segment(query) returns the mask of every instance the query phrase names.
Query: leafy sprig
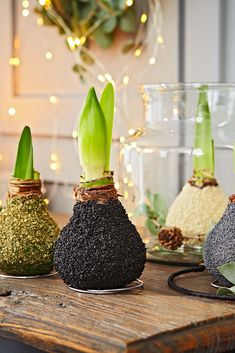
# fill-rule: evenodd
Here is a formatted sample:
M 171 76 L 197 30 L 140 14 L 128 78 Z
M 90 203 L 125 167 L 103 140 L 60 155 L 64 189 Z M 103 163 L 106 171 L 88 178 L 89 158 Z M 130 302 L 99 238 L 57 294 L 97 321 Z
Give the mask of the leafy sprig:
M 129 34 L 127 41 L 124 44 L 122 51 L 126 53 L 130 51 L 134 53 L 137 48 L 142 47 L 145 39 L 145 24 L 140 34 L 138 31 L 138 26 L 140 22 L 141 13 L 149 13 L 149 7 L 148 2 L 144 1 L 139 1 L 137 6 L 135 0 L 131 6 L 127 6 L 126 0 L 75 0 L 71 1 L 57 0 L 46 0 L 45 5 L 37 7 L 34 11 L 41 16 L 43 20 L 43 24 L 49 26 L 56 26 L 60 34 L 68 36 L 68 30 L 73 38 L 81 38 L 84 40 L 76 46 L 71 48 L 66 39 L 66 44 L 70 50 L 79 49 L 79 55 L 83 64 L 91 65 L 95 62 L 88 50 L 91 42 L 97 42 L 95 43 L 104 49 L 111 47 L 114 41 L 116 32 L 119 31 Z M 83 81 L 86 70 L 82 64 L 77 64 L 72 68 L 80 77 Z
M 230 287 L 220 287 L 217 292 L 218 295 L 235 295 L 235 262 L 231 262 L 218 267 L 219 272 L 230 282 L 234 285 Z
M 166 203 L 164 199 L 160 194 L 156 193 L 154 194 L 149 191 L 151 190 L 147 190 L 146 192 L 146 196 L 148 203 L 141 203 L 134 212 L 134 216 L 137 216 L 142 215 L 146 217 L 145 223 L 145 227 L 148 229 L 152 236 L 156 237 L 160 231 L 161 229 L 165 224 L 167 213 L 168 211 Z

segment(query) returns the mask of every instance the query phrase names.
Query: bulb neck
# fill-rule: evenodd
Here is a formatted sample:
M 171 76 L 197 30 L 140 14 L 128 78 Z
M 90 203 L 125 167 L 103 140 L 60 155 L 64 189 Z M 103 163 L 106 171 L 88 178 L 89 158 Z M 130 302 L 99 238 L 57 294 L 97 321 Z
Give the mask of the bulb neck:
M 208 177 L 203 178 L 199 178 L 194 175 L 188 182 L 191 186 L 196 187 L 202 189 L 208 186 L 218 186 L 218 182 L 217 182 L 216 178 L 206 178 Z
M 8 195 L 10 197 L 19 196 L 23 196 L 36 195 L 41 197 L 42 195 L 41 188 L 42 184 L 40 179 L 36 180 L 33 179 L 23 180 L 17 178 L 11 177 L 8 184 L 9 188 Z
M 94 201 L 100 204 L 103 204 L 109 201 L 110 199 L 117 200 L 119 195 L 118 195 L 117 191 L 114 186 L 113 181 L 112 183 L 99 186 L 88 187 L 84 187 L 80 185 L 79 187 L 74 187 L 73 191 L 74 193 L 74 200 L 82 202 L 93 201 Z

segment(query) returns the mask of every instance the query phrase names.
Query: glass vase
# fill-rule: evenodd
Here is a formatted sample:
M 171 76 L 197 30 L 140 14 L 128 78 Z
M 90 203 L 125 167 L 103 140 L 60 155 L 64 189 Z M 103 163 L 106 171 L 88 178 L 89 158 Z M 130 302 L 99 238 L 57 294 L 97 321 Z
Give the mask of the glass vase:
M 126 208 L 144 240 L 148 249 L 149 258 L 157 261 L 178 264 L 196 264 L 202 262 L 202 247 L 206 234 L 195 234 L 183 237 L 182 244 L 175 250 L 165 248 L 159 241 L 159 232 L 165 225 L 169 209 L 179 193 L 187 184 L 193 173 L 193 159 L 197 152 L 194 147 L 196 114 L 200 87 L 206 83 L 181 83 L 177 84 L 159 84 L 145 85 L 141 87 L 145 113 L 145 125 L 126 140 L 121 152 L 122 166 L 122 187 L 120 191 L 123 195 Z M 235 84 L 206 84 L 208 101 L 211 119 L 215 151 L 215 176 L 221 190 L 221 201 L 214 220 L 210 226 L 217 222 L 222 215 L 227 203 L 227 195 L 234 193 L 233 152 L 233 146 L 235 138 Z M 204 222 L 203 218 L 207 212 L 215 213 L 207 204 L 203 211 L 195 206 L 195 220 L 199 225 Z M 184 209 L 178 216 L 179 219 L 184 216 Z

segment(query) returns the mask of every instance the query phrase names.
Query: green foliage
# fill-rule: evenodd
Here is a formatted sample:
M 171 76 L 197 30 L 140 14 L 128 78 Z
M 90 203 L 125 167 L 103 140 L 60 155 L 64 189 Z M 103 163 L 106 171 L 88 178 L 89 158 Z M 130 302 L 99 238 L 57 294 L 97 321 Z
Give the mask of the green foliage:
M 107 154 L 105 169 L 107 172 L 110 168 L 110 156 L 112 140 L 113 119 L 114 115 L 114 91 L 113 87 L 111 83 L 107 84 L 101 96 L 100 103 L 101 108 L 103 112 L 106 124 L 107 136 L 106 146 Z
M 219 267 L 218 268 L 219 272 L 230 282 L 235 285 L 235 262 L 232 262 L 225 264 Z
M 40 174 L 38 172 L 34 171 L 33 162 L 33 151 L 32 140 L 31 131 L 29 127 L 25 126 L 21 135 L 20 140 L 18 146 L 17 154 L 13 176 L 22 180 L 33 179 L 38 179 L 40 178 Z
M 219 272 L 230 282 L 234 285 L 234 286 L 230 287 L 231 288 L 224 287 L 220 287 L 217 292 L 217 294 L 222 295 L 235 295 L 235 268 L 235 262 L 231 262 L 218 267 Z
M 99 46 L 105 49 L 110 47 L 113 43 L 115 34 L 118 30 L 125 33 L 130 34 L 132 45 L 128 44 L 129 40 L 124 44 L 123 53 L 126 53 L 131 50 L 134 52 L 140 44 L 135 41 L 135 36 L 137 33 L 138 25 L 140 22 L 141 11 L 148 13 L 149 9 L 147 2 L 139 2 L 137 7 L 135 2 L 129 8 L 126 4 L 126 0 L 74 0 L 70 1 L 62 0 L 51 0 L 50 6 L 43 6 L 39 5 L 34 11 L 43 18 L 43 24 L 57 27 L 60 34 L 64 35 L 66 31 L 64 25 L 72 32 L 72 36 L 81 38 L 85 36 L 86 40 L 82 45 L 88 48 L 91 41 L 95 41 Z M 87 64 L 93 64 L 94 60 L 86 60 L 86 56 L 81 55 L 82 51 L 79 52 L 81 59 Z M 84 78 L 84 72 L 81 70 L 73 70 L 78 73 L 80 78 Z M 144 26 L 141 34 L 143 39 L 145 35 Z M 51 9 L 53 12 L 53 17 L 50 13 Z
M 127 10 L 120 19 L 120 28 L 123 32 L 130 33 L 135 33 L 137 28 L 136 17 L 131 8 Z
M 235 295 L 235 286 L 233 286 L 229 288 L 225 287 L 220 287 L 217 292 L 218 295 Z
M 117 18 L 115 17 L 111 17 L 111 18 L 107 20 L 102 24 L 100 28 L 102 29 L 104 33 L 108 34 L 114 31 L 114 30 L 117 25 Z
M 79 152 L 80 162 L 83 168 L 84 176 L 84 182 L 95 180 L 101 178 L 105 178 L 106 174 L 109 169 L 110 154 L 112 139 L 113 116 L 114 112 L 114 92 L 112 84 L 110 82 L 104 89 L 101 98 L 101 102 L 99 102 L 94 88 L 90 88 L 81 115 L 79 122 L 78 132 Z
M 101 27 L 99 27 L 94 31 L 93 35 L 95 39 L 97 44 L 104 49 L 109 48 L 111 46 L 113 39 L 113 34 L 111 33 L 107 33 L 103 31 Z
M 146 196 L 148 203 L 144 203 L 140 204 L 134 212 L 134 216 L 137 216 L 142 215 L 146 217 L 145 224 L 146 227 L 149 231 L 154 237 L 159 233 L 161 229 L 165 224 L 165 222 L 168 210 L 164 198 L 159 193 L 153 194 L 148 190 L 146 191 Z
M 194 176 L 196 183 L 200 186 L 205 178 L 213 178 L 214 174 L 214 144 L 212 136 L 211 117 L 208 103 L 207 92 L 207 86 L 200 86 L 199 95 L 196 115 L 195 130 L 195 134 L 194 151 L 198 152 L 194 157 Z
M 126 7 L 126 0 L 117 0 L 113 1 L 109 0 L 75 0 L 71 1 L 57 0 L 52 0 L 51 5 L 53 9 L 64 21 L 69 28 L 75 35 L 80 36 L 86 35 L 87 30 L 93 27 L 97 20 L 102 20 L 98 30 L 94 36 L 92 35 L 90 39 L 94 39 L 100 47 L 108 47 L 112 45 L 114 39 L 112 39 L 104 44 L 102 38 L 104 38 L 106 34 L 113 34 L 118 29 L 124 32 L 131 33 L 136 33 L 137 29 L 137 23 L 139 20 L 140 15 L 134 3 L 131 7 Z M 34 11 L 42 16 L 45 25 L 52 25 L 57 26 L 61 34 L 61 26 L 58 21 L 56 22 L 52 20 L 47 7 L 40 6 Z

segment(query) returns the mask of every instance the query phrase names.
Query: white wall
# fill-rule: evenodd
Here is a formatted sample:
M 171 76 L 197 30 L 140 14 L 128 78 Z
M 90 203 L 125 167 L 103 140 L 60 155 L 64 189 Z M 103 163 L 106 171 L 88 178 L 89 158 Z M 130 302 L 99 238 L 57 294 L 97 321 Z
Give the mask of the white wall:
M 224 21 L 223 22 L 223 33 L 221 46 L 223 53 L 221 71 L 222 69 L 222 79 L 229 82 L 235 82 L 235 39 L 234 41 L 235 33 L 235 0 L 224 0 L 222 4 L 223 4 Z
M 190 82 L 215 82 L 220 80 L 220 58 L 221 28 L 222 24 L 221 17 L 221 0 L 186 0 L 185 3 L 185 81 Z

